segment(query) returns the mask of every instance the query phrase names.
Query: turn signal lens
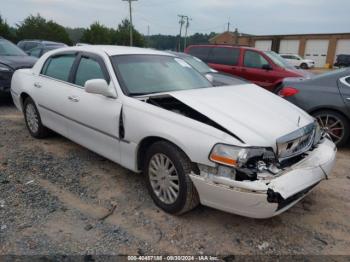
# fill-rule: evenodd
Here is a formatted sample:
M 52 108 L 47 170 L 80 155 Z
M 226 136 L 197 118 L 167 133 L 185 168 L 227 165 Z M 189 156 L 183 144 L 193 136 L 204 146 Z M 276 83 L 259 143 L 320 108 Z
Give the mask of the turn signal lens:
M 279 96 L 282 97 L 288 97 L 293 96 L 299 93 L 299 90 L 295 88 L 291 87 L 283 87 L 279 92 Z
M 243 148 L 228 145 L 222 144 L 217 144 L 212 150 L 209 157 L 211 161 L 221 164 L 233 167 L 239 166 L 242 161 L 243 163 L 245 159 L 246 161 L 247 155 L 247 150 Z

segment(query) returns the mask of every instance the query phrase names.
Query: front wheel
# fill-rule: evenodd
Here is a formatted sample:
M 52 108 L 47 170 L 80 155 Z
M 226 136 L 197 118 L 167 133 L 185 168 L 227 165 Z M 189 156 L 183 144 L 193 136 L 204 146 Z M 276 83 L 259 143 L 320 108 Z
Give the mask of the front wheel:
M 349 123 L 347 119 L 342 115 L 337 112 L 330 110 L 321 110 L 313 114 L 313 115 L 317 120 L 321 127 L 330 137 L 336 145 L 340 147 L 345 145 L 349 138 L 349 132 L 350 132 L 349 128 Z
M 300 66 L 300 68 L 304 69 L 308 69 L 309 68 L 307 64 L 306 63 L 302 63 Z
M 45 138 L 49 133 L 49 129 L 48 129 L 42 124 L 40 116 L 36 106 L 34 102 L 31 98 L 28 97 L 24 102 L 23 107 L 24 116 L 26 125 L 28 130 L 33 137 L 38 138 Z
M 198 194 L 189 176 L 192 171 L 192 164 L 186 155 L 179 149 L 175 146 L 165 141 L 161 141 L 153 144 L 147 152 L 145 164 L 143 169 L 146 179 L 147 188 L 152 198 L 156 205 L 165 211 L 172 214 L 182 214 L 196 207 L 199 203 L 199 199 Z

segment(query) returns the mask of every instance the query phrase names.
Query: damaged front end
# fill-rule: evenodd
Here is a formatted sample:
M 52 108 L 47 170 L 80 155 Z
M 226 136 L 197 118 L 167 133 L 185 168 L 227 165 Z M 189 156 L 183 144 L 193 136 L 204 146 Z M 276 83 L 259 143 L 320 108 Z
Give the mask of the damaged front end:
M 330 140 L 320 135 L 317 129 L 313 129 L 310 133 L 312 137 L 312 143 L 305 143 L 305 133 L 302 132 L 300 137 L 296 137 L 289 141 L 290 157 L 288 159 L 285 149 L 283 155 L 275 155 L 271 148 L 249 148 L 228 152 L 215 146 L 210 155 L 210 159 L 217 163 L 216 167 L 210 167 L 203 165 L 199 165 L 200 175 L 192 174 L 191 177 L 199 194 L 202 204 L 233 213 L 255 218 L 268 218 L 279 214 L 291 207 L 305 196 L 321 181 L 328 178 L 335 161 L 336 147 Z M 296 139 L 304 145 L 304 149 L 291 142 Z M 294 154 L 297 147 L 300 154 Z

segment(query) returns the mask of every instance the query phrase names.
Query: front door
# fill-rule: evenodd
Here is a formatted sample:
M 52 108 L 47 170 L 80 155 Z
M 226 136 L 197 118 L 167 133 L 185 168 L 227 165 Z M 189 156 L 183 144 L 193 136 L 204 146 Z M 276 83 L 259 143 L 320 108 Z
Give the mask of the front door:
M 102 58 L 92 54 L 81 54 L 78 59 L 72 81 L 74 86 L 69 95 L 69 107 L 71 120 L 68 127 L 68 135 L 70 139 L 116 162 L 120 162 L 119 129 L 119 121 L 122 105 L 118 99 L 106 97 L 102 95 L 89 93 L 85 92 L 84 87 L 86 81 L 93 79 L 105 79 L 109 84 L 109 88 L 114 88 L 112 81 L 110 79 L 109 74 Z

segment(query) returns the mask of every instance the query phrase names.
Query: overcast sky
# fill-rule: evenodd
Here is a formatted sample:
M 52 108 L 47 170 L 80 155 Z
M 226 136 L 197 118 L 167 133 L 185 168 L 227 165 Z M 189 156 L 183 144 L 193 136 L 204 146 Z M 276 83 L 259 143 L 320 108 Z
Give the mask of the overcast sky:
M 133 2 L 134 22 L 136 29 L 147 35 L 147 28 L 149 24 L 151 34 L 178 34 L 179 29 L 178 14 L 189 15 L 192 19 L 190 29 L 190 34 L 196 32 L 207 33 L 212 31 L 219 32 L 226 30 L 228 21 L 230 21 L 232 30 L 237 27 L 240 32 L 254 34 L 282 34 L 350 32 L 350 0 L 345 0 L 140 0 Z M 65 26 L 74 27 L 87 27 L 93 22 L 97 21 L 110 27 L 115 27 L 123 18 L 128 17 L 128 3 L 121 0 L 1 0 L 0 13 L 11 26 L 23 20 L 27 15 L 39 13 L 47 19 L 51 19 Z

